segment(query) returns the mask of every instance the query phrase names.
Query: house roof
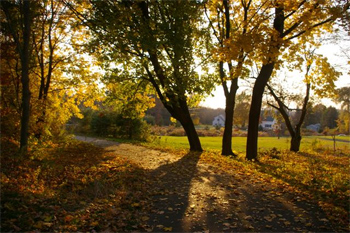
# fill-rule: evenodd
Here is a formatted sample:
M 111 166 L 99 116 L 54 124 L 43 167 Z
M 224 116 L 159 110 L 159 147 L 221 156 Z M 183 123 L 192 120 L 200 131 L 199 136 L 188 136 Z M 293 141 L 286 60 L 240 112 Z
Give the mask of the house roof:
M 221 114 L 217 116 L 213 119 L 221 118 L 220 119 L 224 121 L 225 121 L 225 117 Z
M 274 120 L 275 119 L 271 116 L 268 116 L 264 118 L 263 117 L 262 121 L 266 121 L 273 122 Z

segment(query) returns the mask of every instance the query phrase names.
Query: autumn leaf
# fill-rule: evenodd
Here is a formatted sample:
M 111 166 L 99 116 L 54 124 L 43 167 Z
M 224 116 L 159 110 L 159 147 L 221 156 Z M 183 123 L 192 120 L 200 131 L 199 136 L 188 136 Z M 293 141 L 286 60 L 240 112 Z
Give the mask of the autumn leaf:
M 99 224 L 99 222 L 98 221 L 94 221 L 90 223 L 90 226 L 98 226 Z
M 72 215 L 68 215 L 64 217 L 65 222 L 69 222 L 73 220 L 74 217 Z
M 162 229 L 166 232 L 171 232 L 172 231 L 172 227 L 165 227 Z

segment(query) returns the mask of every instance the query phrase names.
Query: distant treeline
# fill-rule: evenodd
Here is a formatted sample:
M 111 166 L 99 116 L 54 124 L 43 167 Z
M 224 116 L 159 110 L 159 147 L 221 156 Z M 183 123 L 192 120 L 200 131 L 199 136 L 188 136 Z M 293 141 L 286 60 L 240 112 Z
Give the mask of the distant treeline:
M 308 108 L 303 127 L 313 124 L 319 123 L 321 127 L 320 128 L 321 132 L 325 127 L 332 128 L 337 127 L 337 121 L 341 112 L 341 111 L 331 106 L 327 107 L 322 104 L 315 104 L 309 103 Z M 147 110 L 146 113 L 145 119 L 149 124 L 153 125 L 166 126 L 172 124 L 170 120 L 170 115 L 161 102 L 158 98 L 155 98 L 155 106 L 152 108 Z M 196 124 L 208 125 L 212 125 L 213 119 L 220 114 L 225 115 L 224 109 L 220 108 L 216 109 L 205 107 L 199 107 L 191 109 L 191 114 L 193 119 Z M 243 118 L 247 120 L 248 116 L 249 107 L 238 107 L 242 104 L 238 103 L 236 107 L 235 117 L 238 117 L 234 121 L 236 126 L 241 127 L 246 126 L 244 121 L 241 122 Z M 269 115 L 275 118 L 280 118 L 279 114 L 275 111 L 262 111 L 261 119 L 267 116 L 265 115 Z M 300 112 L 298 111 L 294 111 L 290 113 L 292 124 L 295 124 L 299 118 Z M 284 120 L 279 119 L 281 123 Z

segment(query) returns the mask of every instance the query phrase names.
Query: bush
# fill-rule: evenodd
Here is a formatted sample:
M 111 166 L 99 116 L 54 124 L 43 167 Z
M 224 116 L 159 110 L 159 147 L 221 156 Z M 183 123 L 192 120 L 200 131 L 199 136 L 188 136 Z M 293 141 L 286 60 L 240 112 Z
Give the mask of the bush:
M 148 141 L 150 137 L 150 128 L 149 126 L 144 120 L 140 119 L 134 119 L 120 118 L 119 121 L 120 124 L 118 134 L 120 137 L 134 140 L 143 141 Z
M 172 131 L 170 131 L 168 135 L 171 136 L 184 136 L 186 135 L 184 129 L 182 128 L 177 128 L 173 129 Z
M 137 118 L 136 119 L 126 118 L 122 115 L 118 113 L 109 111 L 84 111 L 84 118 L 79 121 L 76 133 L 91 134 L 98 136 L 118 138 L 145 141 L 149 140 L 150 133 L 150 129 L 148 124 L 143 119 Z

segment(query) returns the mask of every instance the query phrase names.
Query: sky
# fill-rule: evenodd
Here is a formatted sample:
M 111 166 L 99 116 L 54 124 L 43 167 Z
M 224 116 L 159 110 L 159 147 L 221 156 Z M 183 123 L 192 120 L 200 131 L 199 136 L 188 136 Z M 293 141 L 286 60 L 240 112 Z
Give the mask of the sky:
M 337 88 L 348 86 L 350 86 L 350 76 L 348 73 L 350 70 L 350 65 L 347 63 L 350 59 L 350 51 L 347 51 L 347 54 L 345 54 L 345 49 L 349 50 L 350 46 L 350 37 L 345 35 L 344 38 L 340 38 L 340 42 L 329 42 L 321 46 L 317 51 L 318 53 L 323 54 L 336 69 L 338 71 L 342 72 L 342 74 L 339 78 L 335 83 Z M 208 107 L 216 109 L 217 108 L 225 108 L 225 98 L 222 86 L 217 86 L 215 90 L 212 93 L 213 96 L 210 96 L 200 103 L 200 106 Z M 320 101 L 325 105 L 337 107 L 338 105 L 330 99 L 325 98 Z M 239 84 L 240 88 L 238 89 L 238 93 L 242 92 L 245 88 L 246 84 L 239 79 Z

